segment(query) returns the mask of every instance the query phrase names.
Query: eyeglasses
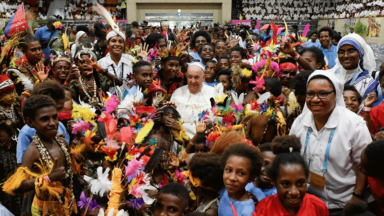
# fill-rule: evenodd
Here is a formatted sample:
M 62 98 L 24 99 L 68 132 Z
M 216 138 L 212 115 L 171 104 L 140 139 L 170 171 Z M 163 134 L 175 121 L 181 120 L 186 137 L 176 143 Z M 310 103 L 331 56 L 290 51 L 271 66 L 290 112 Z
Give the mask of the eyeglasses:
M 318 92 L 320 93 L 308 92 L 306 94 L 306 98 L 311 99 L 313 99 L 316 95 L 319 99 L 323 99 L 327 98 L 328 95 L 335 92 L 336 91 L 332 91 L 330 92 Z
M 340 50 L 336 53 L 339 55 L 345 55 L 345 53 L 347 53 L 350 55 L 355 53 L 356 52 L 358 51 L 355 49 L 348 49 L 347 52 L 343 51 L 345 50 Z

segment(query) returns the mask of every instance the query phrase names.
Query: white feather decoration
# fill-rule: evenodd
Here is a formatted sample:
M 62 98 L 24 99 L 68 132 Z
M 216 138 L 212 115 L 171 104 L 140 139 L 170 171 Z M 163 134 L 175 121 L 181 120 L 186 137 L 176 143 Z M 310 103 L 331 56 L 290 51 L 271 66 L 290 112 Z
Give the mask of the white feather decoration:
M 297 101 L 294 91 L 292 91 L 288 96 L 288 103 L 287 110 L 289 116 L 296 108 L 296 107 L 300 106 Z
M 28 90 L 32 91 L 33 89 L 33 83 L 31 79 L 23 74 L 18 70 L 16 69 L 12 69 L 12 68 L 7 70 L 7 73 L 12 72 L 14 72 L 19 78 L 24 87 L 24 90 Z
M 215 89 L 214 94 L 215 92 L 215 97 L 221 97 L 224 92 L 224 88 L 222 84 L 223 83 L 219 83 L 215 86 L 214 87 L 214 91 Z
M 106 216 L 113 216 L 114 214 L 115 209 L 113 207 L 108 213 L 108 215 Z
M 76 103 L 78 102 L 73 101 L 75 105 L 85 107 L 89 107 L 91 112 L 96 115 L 96 108 L 95 108 L 89 104 L 84 102 L 84 101 L 81 100 L 80 95 L 79 98 L 80 104 Z
M 85 175 L 84 178 L 84 180 L 88 182 L 92 193 L 101 196 L 99 197 L 103 197 L 105 193 L 110 191 L 112 186 L 112 182 L 108 179 L 110 168 L 106 168 L 105 172 L 104 173 L 102 172 L 103 168 L 101 166 L 97 168 L 97 174 L 98 178 L 96 179 L 92 179 L 94 178 Z
M 105 212 L 104 214 L 104 210 L 105 209 L 101 208 L 100 207 L 99 212 L 97 216 L 104 216 Z
M 119 32 L 119 29 L 116 23 L 113 21 L 112 16 L 109 12 L 108 10 L 98 3 L 96 3 L 95 11 L 104 18 L 106 22 L 110 25 L 113 30 L 117 33 Z
M 232 97 L 236 105 L 239 105 L 243 103 L 244 99 L 244 93 L 241 93 L 239 97 L 236 92 L 231 92 Z
M 143 100 L 144 96 L 143 92 L 142 91 L 141 87 L 137 87 L 136 97 L 135 95 L 134 100 L 134 102 L 141 102 Z
M 128 212 L 126 212 L 122 209 L 115 215 L 118 216 L 129 216 Z
M 267 93 L 262 94 L 257 101 L 258 104 L 263 104 L 265 102 L 270 98 L 271 94 L 270 92 L 265 92 Z

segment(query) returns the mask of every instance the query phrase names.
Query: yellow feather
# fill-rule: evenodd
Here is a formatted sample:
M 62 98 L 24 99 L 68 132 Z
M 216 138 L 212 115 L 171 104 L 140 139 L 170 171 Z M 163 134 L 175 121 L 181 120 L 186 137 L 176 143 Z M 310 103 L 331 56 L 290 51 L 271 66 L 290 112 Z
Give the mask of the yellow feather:
M 288 37 L 289 33 L 288 32 L 288 27 L 286 21 L 284 20 L 285 27 L 286 33 L 286 37 Z M 287 40 L 287 38 L 285 39 Z
M 67 30 L 68 24 L 63 35 L 62 36 L 63 43 L 64 47 L 64 50 L 68 52 L 70 51 L 69 41 L 66 31 L 67 33 Z
M 149 121 L 151 122 L 146 123 L 143 128 L 142 128 L 138 134 L 138 135 L 135 140 L 136 145 L 137 144 L 141 144 L 141 143 L 144 139 L 149 133 L 153 127 L 154 126 L 154 122 L 153 121 Z

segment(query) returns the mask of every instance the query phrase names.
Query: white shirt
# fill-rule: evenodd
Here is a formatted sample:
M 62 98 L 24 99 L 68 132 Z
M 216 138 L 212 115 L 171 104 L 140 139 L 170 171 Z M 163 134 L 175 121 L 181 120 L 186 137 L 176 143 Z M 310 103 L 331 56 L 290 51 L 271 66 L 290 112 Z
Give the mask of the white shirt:
M 307 188 L 308 192 L 315 195 L 323 200 L 329 209 L 343 208 L 346 203 L 351 197 L 355 187 L 356 181 L 356 174 L 355 170 L 358 169 L 357 165 L 360 161 L 360 156 L 362 151 L 372 140 L 364 119 L 354 113 L 343 107 L 336 105 L 325 126 L 319 131 L 317 131 L 312 114 L 309 110 L 300 115 L 294 122 L 289 135 L 295 135 L 299 137 L 302 144 L 301 154 L 303 155 L 305 146 L 308 128 L 312 129 L 308 140 L 308 144 L 304 158 L 309 165 L 309 159 L 312 159 L 308 170 L 323 176 L 323 167 L 326 149 L 332 128 L 336 128 L 330 148 L 327 170 L 325 174 L 326 181 L 324 191 L 321 191 L 311 186 Z
M 97 63 L 104 69 L 108 69 L 108 73 L 112 74 L 121 79 L 123 79 L 123 87 L 127 87 L 128 80 L 130 80 L 130 76 L 132 73 L 132 61 L 135 58 L 130 55 L 123 53 L 117 66 L 110 56 L 109 52 L 105 57 L 100 59 Z M 115 87 L 111 87 L 109 90 L 110 92 L 114 92 Z
M 201 91 L 195 94 L 190 93 L 189 88 L 188 90 L 188 85 L 181 87 L 175 90 L 171 97 L 170 101 L 175 102 L 178 111 L 180 115 L 183 122 L 183 126 L 186 132 L 191 139 L 196 133 L 196 126 L 194 122 L 198 120 L 198 115 L 199 113 L 209 109 L 210 111 L 211 107 L 210 98 L 214 97 L 214 88 L 203 84 Z

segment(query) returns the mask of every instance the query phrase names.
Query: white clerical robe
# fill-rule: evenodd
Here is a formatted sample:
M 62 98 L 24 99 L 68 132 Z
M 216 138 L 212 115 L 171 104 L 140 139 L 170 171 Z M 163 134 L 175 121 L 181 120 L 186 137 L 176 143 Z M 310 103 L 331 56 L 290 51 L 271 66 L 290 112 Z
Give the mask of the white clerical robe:
M 183 124 L 184 129 L 191 139 L 196 134 L 196 128 L 195 121 L 198 121 L 198 114 L 203 111 L 207 110 L 211 111 L 211 107 L 210 98 L 214 97 L 214 88 L 203 84 L 201 91 L 195 94 L 190 93 L 188 86 L 184 86 L 179 88 L 175 90 L 170 100 L 170 101 L 175 102 L 178 111 L 181 117 Z

